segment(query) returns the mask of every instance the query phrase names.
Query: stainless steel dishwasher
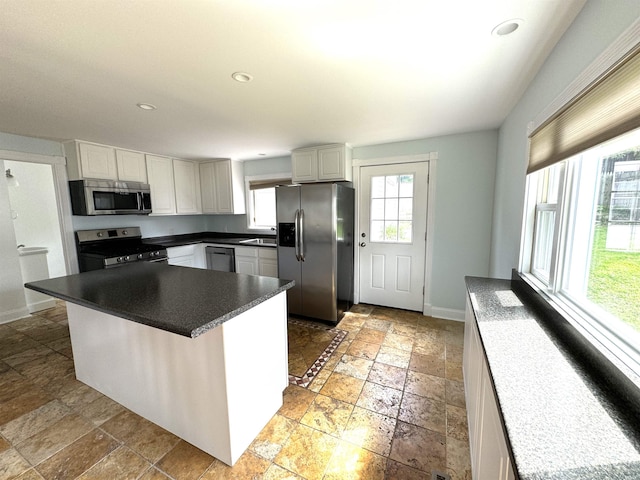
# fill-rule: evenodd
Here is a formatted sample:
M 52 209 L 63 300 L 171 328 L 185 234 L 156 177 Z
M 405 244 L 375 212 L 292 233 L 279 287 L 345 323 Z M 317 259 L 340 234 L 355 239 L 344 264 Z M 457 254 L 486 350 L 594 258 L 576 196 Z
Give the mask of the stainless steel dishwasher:
M 218 247 L 210 246 L 205 248 L 207 267 L 207 269 L 230 272 L 235 272 L 235 254 L 233 248 Z

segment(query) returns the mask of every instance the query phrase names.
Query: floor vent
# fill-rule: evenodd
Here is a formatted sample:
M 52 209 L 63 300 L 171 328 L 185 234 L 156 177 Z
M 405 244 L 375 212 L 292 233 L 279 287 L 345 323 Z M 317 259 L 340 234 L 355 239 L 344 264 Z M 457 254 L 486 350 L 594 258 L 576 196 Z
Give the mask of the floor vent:
M 440 472 L 433 470 L 432 473 L 432 480 L 450 480 L 450 475 Z

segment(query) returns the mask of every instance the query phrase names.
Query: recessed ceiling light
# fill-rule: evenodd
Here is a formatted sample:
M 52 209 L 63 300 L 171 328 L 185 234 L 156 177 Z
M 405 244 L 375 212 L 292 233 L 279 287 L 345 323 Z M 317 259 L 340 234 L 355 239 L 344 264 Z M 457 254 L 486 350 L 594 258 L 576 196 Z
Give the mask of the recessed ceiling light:
M 524 21 L 521 19 L 511 19 L 501 23 L 494 28 L 491 33 L 495 36 L 505 36 L 510 34 L 516 31 Z
M 244 83 L 246 83 L 252 81 L 253 77 L 251 74 L 244 72 L 235 72 L 230 76 L 235 80 L 239 82 Z
M 157 107 L 151 104 L 145 103 L 138 103 L 137 106 L 141 109 L 149 111 L 154 110 L 157 108 Z

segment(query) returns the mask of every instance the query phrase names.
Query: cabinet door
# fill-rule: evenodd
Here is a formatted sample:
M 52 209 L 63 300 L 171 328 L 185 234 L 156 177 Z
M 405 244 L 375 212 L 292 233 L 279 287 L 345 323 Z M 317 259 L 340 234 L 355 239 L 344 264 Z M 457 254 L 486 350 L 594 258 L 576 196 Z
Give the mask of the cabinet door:
M 173 164 L 175 186 L 176 206 L 176 212 L 179 214 L 197 214 L 202 213 L 201 206 L 200 191 L 199 168 L 196 162 L 174 159 Z
M 202 201 L 202 212 L 206 214 L 213 214 L 218 213 L 216 196 L 215 173 L 215 164 L 212 162 L 208 162 L 199 164 L 200 174 L 201 195 Z
M 195 256 L 191 255 L 189 256 L 178 257 L 171 259 L 168 260 L 168 264 L 171 265 L 184 266 L 194 268 L 196 267 L 195 260 Z
M 294 183 L 299 182 L 312 182 L 318 180 L 318 153 L 316 149 L 309 149 L 292 152 L 292 180 Z
M 171 158 L 150 155 L 146 155 L 146 159 L 148 180 L 151 189 L 152 213 L 156 215 L 161 214 L 176 214 L 176 212 L 173 166 Z
M 224 213 L 233 214 L 233 190 L 231 164 L 231 160 L 225 160 L 214 163 L 215 193 L 216 195 L 217 211 L 219 213 Z
M 277 260 L 260 258 L 259 261 L 259 275 L 278 278 L 278 271 Z
M 318 180 L 345 180 L 345 164 L 344 147 L 340 146 L 335 147 L 318 149 Z
M 236 273 L 241 273 L 253 275 L 258 275 L 258 269 L 259 271 L 258 262 L 258 258 L 252 257 L 248 257 L 236 256 Z
M 234 249 L 236 266 L 236 273 L 243 273 L 253 275 L 259 275 L 259 258 L 258 249 L 253 247 L 235 247 Z
M 481 419 L 481 427 L 478 440 L 478 463 L 475 473 L 479 479 L 514 480 L 514 475 L 510 460 L 509 454 L 504 437 L 497 405 L 495 399 L 493 390 L 487 369 L 483 366 L 482 380 Z
M 127 181 L 132 181 L 144 183 L 147 183 L 147 177 L 145 157 L 143 153 L 116 149 L 118 180 Z
M 105 146 L 84 143 L 80 143 L 79 146 L 81 166 L 82 166 L 82 176 L 85 178 L 106 179 L 117 180 L 117 172 L 115 152 L 113 148 Z

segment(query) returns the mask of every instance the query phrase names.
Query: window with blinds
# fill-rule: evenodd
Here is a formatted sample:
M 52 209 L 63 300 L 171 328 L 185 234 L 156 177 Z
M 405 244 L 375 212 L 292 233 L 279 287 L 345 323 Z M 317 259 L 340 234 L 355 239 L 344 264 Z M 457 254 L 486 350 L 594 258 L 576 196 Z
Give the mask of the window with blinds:
M 248 228 L 253 229 L 270 229 L 276 227 L 276 205 L 275 188 L 279 185 L 291 185 L 291 178 L 280 177 L 276 178 L 249 178 L 246 180 L 247 188 L 247 218 Z
M 636 374 L 640 376 L 640 43 L 531 133 L 520 267 L 522 273 L 549 296 L 568 317 L 587 332 L 595 343 L 614 356 Z

